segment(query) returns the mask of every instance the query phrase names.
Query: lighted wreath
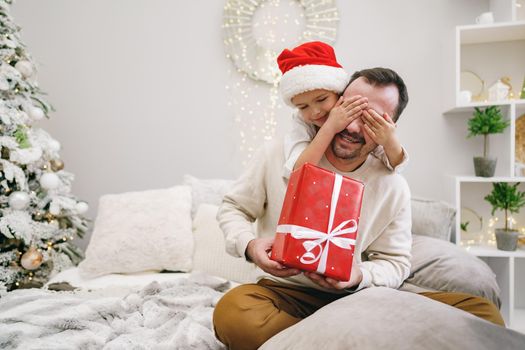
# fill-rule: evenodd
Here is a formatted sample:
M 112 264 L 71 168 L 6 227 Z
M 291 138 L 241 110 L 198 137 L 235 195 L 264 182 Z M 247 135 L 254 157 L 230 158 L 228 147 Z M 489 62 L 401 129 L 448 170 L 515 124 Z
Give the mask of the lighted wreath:
M 295 46 L 303 42 L 318 40 L 333 44 L 336 38 L 339 18 L 335 0 L 227 0 L 224 10 L 223 20 L 224 43 L 227 55 L 239 70 L 246 73 L 250 78 L 274 84 L 279 80 L 280 73 L 276 64 L 276 57 L 282 48 Z M 286 34 L 290 34 L 291 29 L 293 35 L 286 43 L 283 38 Z M 269 10 L 274 10 L 274 15 L 270 14 Z M 266 16 L 260 14 L 266 11 Z

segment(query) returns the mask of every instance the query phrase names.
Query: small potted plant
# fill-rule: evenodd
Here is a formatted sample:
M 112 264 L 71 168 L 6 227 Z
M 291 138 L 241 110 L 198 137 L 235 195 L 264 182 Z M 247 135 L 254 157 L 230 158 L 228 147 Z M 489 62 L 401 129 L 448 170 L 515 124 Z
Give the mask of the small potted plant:
M 484 136 L 484 140 L 483 157 L 474 157 L 475 176 L 492 177 L 495 171 L 497 159 L 494 157 L 488 157 L 488 135 L 491 134 L 502 133 L 509 124 L 509 121 L 504 120 L 500 110 L 497 106 L 490 106 L 482 110 L 475 106 L 475 111 L 472 118 L 468 122 L 468 129 L 469 133 L 467 137 L 482 135 Z
M 496 229 L 496 238 L 497 248 L 501 250 L 510 251 L 516 250 L 519 233 L 518 231 L 511 228 L 508 223 L 508 213 L 518 213 L 520 209 L 525 205 L 525 193 L 518 190 L 519 183 L 512 185 L 506 182 L 495 182 L 493 185 L 493 191 L 483 198 L 492 205 L 492 214 L 493 216 L 496 210 L 503 210 L 505 214 L 505 227 Z

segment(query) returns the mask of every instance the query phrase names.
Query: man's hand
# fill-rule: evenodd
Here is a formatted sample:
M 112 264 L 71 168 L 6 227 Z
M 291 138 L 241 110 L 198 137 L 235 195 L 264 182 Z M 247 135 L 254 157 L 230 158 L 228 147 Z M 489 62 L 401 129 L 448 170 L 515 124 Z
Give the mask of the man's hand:
M 364 128 L 366 132 L 374 142 L 386 148 L 394 144 L 397 145 L 399 142 L 395 133 L 396 125 L 388 114 L 384 112 L 383 116 L 379 115 L 375 110 L 371 109 L 367 109 L 362 111 L 362 119 L 364 123 Z
M 360 284 L 362 280 L 362 274 L 361 270 L 358 265 L 354 264 L 352 268 L 351 276 L 349 281 L 338 281 L 334 279 L 327 277 L 321 275 L 314 272 L 305 272 L 304 274 L 310 279 L 317 284 L 325 288 L 330 289 L 340 290 L 348 288 L 351 288 Z
M 277 277 L 288 277 L 296 275 L 301 272 L 297 269 L 289 268 L 275 261 L 269 259 L 269 253 L 273 245 L 274 238 L 257 238 L 250 241 L 246 249 L 246 256 L 264 271 Z
M 334 135 L 342 131 L 353 121 L 362 115 L 363 110 L 367 109 L 368 103 L 368 99 L 359 95 L 355 95 L 346 100 L 341 96 L 330 112 L 327 120 L 322 127 L 328 129 Z

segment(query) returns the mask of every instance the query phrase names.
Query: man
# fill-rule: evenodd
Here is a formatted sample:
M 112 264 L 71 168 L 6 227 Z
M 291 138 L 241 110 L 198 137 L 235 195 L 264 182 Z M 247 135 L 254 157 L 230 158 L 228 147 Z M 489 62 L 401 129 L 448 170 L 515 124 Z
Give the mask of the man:
M 257 284 L 242 285 L 229 291 L 219 302 L 214 313 L 214 326 L 218 339 L 232 349 L 244 349 L 257 348 L 273 335 L 303 319 L 325 305 L 349 294 L 368 287 L 379 286 L 398 288 L 410 272 L 411 224 L 410 193 L 406 181 L 399 175 L 386 169 L 381 161 L 369 155 L 377 145 L 365 134 L 363 120 L 359 118 L 353 121 L 342 131 L 335 136 L 320 162 L 320 166 L 361 181 L 365 184 L 357 242 L 355 247 L 354 264 L 350 281 L 337 281 L 312 273 L 302 273 L 295 269 L 287 268 L 268 258 L 286 189 L 286 185 L 280 170 L 285 162 L 282 142 L 278 141 L 262 149 L 253 159 L 250 166 L 237 182 L 231 192 L 226 195 L 217 216 L 225 237 L 227 250 L 231 255 L 245 257 L 261 268 Z M 368 97 L 368 108 L 379 114 L 400 115 L 408 100 L 405 83 L 392 69 L 375 68 L 354 73 L 344 97 L 359 95 Z M 499 314 L 493 305 L 479 297 L 475 303 L 482 313 Z M 465 297 L 458 294 L 453 301 L 445 301 L 460 308 L 466 300 L 472 301 L 472 296 Z M 257 232 L 253 233 L 253 223 L 257 219 Z

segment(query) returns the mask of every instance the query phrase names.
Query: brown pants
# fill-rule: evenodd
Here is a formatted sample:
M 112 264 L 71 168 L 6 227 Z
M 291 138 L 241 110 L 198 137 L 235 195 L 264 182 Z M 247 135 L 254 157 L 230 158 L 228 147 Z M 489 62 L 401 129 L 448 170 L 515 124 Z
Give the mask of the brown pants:
M 256 349 L 274 335 L 291 326 L 310 315 L 320 308 L 348 294 L 328 293 L 309 288 L 283 284 L 264 279 L 255 284 L 247 284 L 239 286 L 227 292 L 218 303 L 214 311 L 213 320 L 216 336 L 220 341 L 231 349 Z M 435 292 L 426 292 L 420 294 L 432 299 L 455 307 L 499 325 L 504 326 L 504 322 L 496 306 L 486 299 L 463 293 Z

